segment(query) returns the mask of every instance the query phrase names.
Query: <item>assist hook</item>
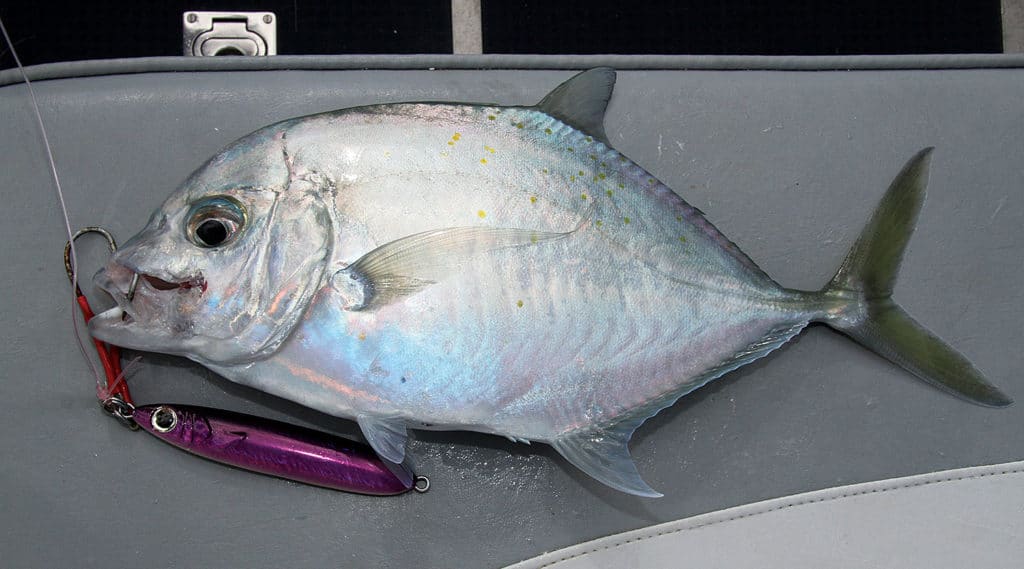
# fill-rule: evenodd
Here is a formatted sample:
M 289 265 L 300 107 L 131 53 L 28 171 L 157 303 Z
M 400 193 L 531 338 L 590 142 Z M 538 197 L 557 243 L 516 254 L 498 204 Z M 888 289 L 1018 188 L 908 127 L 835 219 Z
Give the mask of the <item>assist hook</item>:
M 120 351 L 118 347 L 93 339 L 97 353 L 103 367 L 106 378 L 105 384 L 97 386 L 98 393 L 102 409 L 126 426 L 133 430 L 138 428 L 132 419 L 134 409 L 127 385 L 123 380 L 123 373 L 120 362 Z M 72 261 L 72 245 L 79 237 L 93 232 L 104 237 L 111 253 L 117 252 L 117 245 L 113 236 L 105 229 L 95 226 L 90 226 L 81 229 L 73 234 L 71 239 L 66 244 L 64 250 L 64 261 L 66 273 L 75 290 L 76 301 L 87 324 L 94 315 L 86 297 L 76 281 L 75 270 Z M 137 273 L 131 284 L 130 294 L 134 293 L 137 280 Z
M 71 283 L 77 287 L 75 279 L 75 269 L 72 265 L 71 255 L 72 243 L 82 236 L 91 233 L 95 233 L 104 237 L 112 254 L 117 251 L 117 246 L 116 241 L 111 233 L 101 227 L 95 226 L 89 226 L 81 229 L 74 233 L 71 240 L 66 243 L 64 250 L 64 262 L 66 273 Z M 129 302 L 133 299 L 138 283 L 139 277 L 138 273 L 134 273 L 126 297 Z M 81 294 L 81 290 L 76 288 L 76 294 Z

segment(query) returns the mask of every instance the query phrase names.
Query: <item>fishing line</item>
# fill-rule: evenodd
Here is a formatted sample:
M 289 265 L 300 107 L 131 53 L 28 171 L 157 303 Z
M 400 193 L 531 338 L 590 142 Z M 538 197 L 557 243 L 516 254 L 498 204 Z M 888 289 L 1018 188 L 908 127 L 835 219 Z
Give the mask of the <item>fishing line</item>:
M 12 56 L 29 93 L 32 106 L 38 127 L 42 136 L 52 176 L 57 192 L 60 207 L 70 247 L 70 260 L 72 280 L 72 305 L 77 307 L 77 299 L 76 292 L 78 288 L 77 253 L 75 245 L 67 207 L 47 132 L 42 118 L 37 98 L 32 84 L 21 62 L 14 45 L 3 22 L 0 17 L 0 28 Z M 101 394 L 104 389 L 105 382 L 92 360 L 88 355 L 81 337 L 81 332 L 76 314 L 77 310 L 73 308 L 70 312 L 76 344 L 96 380 L 97 393 Z

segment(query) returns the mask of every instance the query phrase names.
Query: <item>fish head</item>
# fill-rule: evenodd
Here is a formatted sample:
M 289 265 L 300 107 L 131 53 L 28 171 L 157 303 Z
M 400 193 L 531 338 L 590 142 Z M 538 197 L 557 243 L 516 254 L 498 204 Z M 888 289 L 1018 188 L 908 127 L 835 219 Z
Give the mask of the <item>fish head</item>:
M 269 127 L 238 140 L 197 170 L 154 212 L 143 229 L 123 245 L 93 279 L 95 284 L 113 297 L 117 306 L 96 316 L 89 324 L 90 333 L 97 339 L 126 348 L 182 355 L 205 364 L 239 365 L 269 356 L 290 334 L 318 289 L 330 254 L 333 233 L 329 203 L 333 188 L 315 176 L 294 176 L 286 147 L 284 129 Z

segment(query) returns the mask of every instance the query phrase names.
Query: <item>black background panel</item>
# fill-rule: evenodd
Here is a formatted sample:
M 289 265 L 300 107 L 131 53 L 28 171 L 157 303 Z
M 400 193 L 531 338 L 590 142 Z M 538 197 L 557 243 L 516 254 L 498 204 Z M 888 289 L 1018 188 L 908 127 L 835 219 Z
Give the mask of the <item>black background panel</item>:
M 604 3 L 582 0 L 513 2 L 482 0 L 484 51 L 499 53 L 737 54 L 798 55 L 952 53 L 1001 52 L 1000 0 L 851 0 L 835 2 L 816 0 L 753 1 L 749 0 L 677 1 L 670 0 Z
M 588 53 L 653 54 L 865 54 L 980 53 L 1001 51 L 1000 0 L 900 0 L 851 0 L 825 3 L 819 0 L 715 0 L 653 0 L 633 2 L 601 2 L 592 0 L 532 1 L 482 0 L 482 27 L 485 53 L 558 54 Z M 114 0 L 105 2 L 69 4 L 59 9 L 46 9 L 29 2 L 8 2 L 0 10 L 25 64 L 87 59 L 173 55 L 181 54 L 182 13 L 190 10 L 229 11 L 272 11 L 277 15 L 279 54 L 452 53 L 451 0 L 378 1 L 256 1 L 250 0 L 142 2 Z M 4 48 L 0 48 L 2 66 L 14 65 Z

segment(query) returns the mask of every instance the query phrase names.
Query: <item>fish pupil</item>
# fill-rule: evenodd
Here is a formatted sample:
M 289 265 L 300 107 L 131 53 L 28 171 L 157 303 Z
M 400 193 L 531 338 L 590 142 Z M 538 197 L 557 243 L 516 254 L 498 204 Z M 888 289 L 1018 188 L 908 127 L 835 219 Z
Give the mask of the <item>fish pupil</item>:
M 211 246 L 216 246 L 227 240 L 228 236 L 228 228 L 226 224 L 219 220 L 213 219 L 209 219 L 202 222 L 196 229 L 196 236 L 202 243 Z

